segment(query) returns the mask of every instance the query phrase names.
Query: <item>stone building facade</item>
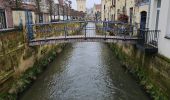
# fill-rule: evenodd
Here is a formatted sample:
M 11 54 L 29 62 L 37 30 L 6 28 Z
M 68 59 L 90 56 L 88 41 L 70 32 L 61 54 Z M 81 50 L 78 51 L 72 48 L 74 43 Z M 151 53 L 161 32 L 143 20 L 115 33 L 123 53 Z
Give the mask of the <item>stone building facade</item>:
M 77 10 L 80 11 L 86 12 L 86 0 L 76 0 L 77 2 Z
M 129 23 L 134 25 L 134 24 L 138 26 L 136 27 L 141 27 L 148 28 L 149 18 L 149 11 L 150 7 L 149 4 L 149 0 L 102 0 L 102 20 L 116 20 L 114 21 L 118 20 L 118 17 L 122 14 L 124 14 L 128 16 L 128 21 Z M 139 24 L 142 23 L 142 25 Z
M 96 20 L 101 20 L 101 12 L 102 8 L 101 10 L 102 5 L 100 4 L 94 4 L 93 10 L 93 14 Z

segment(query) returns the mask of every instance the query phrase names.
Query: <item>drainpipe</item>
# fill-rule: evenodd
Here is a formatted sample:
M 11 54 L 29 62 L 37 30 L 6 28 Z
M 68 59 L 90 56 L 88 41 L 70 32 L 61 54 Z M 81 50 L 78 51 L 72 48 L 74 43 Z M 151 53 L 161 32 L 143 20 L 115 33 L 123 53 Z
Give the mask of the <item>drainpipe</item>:
M 149 5 L 148 14 L 147 27 L 148 29 L 149 27 L 150 15 L 151 4 L 151 0 L 149 0 Z

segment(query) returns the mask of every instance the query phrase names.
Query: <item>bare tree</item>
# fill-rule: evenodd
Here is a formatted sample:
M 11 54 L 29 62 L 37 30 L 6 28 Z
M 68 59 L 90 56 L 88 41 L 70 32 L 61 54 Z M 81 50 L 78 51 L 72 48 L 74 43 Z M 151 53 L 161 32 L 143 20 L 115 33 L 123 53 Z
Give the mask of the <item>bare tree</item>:
M 53 10 L 53 7 L 54 1 L 52 0 L 48 0 L 49 6 L 50 17 L 52 21 Z
M 41 0 L 35 0 L 37 11 L 39 14 L 41 12 L 40 5 Z
M 22 0 L 4 0 L 8 6 L 11 6 L 13 8 L 19 8 L 22 2 Z

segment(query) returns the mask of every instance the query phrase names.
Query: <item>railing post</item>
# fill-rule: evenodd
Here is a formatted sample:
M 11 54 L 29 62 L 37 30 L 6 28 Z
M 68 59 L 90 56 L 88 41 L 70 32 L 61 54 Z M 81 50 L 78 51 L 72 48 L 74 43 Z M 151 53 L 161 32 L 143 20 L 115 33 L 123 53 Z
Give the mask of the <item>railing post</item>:
M 67 37 L 67 31 L 66 26 L 64 26 L 64 30 L 65 40 Z
M 107 24 L 106 22 L 104 29 L 105 37 L 105 41 L 106 39 L 106 29 L 108 27 Z M 106 26 L 107 26 L 107 27 L 106 27 Z
M 86 25 L 85 27 L 85 40 L 86 38 Z
M 105 40 L 106 38 L 106 28 L 105 30 Z
M 103 21 L 102 32 L 102 36 L 104 32 L 104 23 Z
M 145 36 L 144 34 L 145 38 L 145 43 L 148 44 L 149 40 L 150 42 L 149 37 L 148 30 L 147 29 L 143 30 L 146 32 L 144 32 Z
M 116 24 L 116 35 L 120 34 L 119 33 L 118 24 Z

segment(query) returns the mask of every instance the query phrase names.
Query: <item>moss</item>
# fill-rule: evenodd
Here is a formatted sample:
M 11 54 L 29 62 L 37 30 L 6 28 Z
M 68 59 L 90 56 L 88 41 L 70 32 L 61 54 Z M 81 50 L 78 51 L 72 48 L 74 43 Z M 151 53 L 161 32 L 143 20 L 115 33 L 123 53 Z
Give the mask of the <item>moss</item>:
M 33 52 L 32 50 L 28 49 L 26 49 L 25 54 L 23 56 L 23 60 L 25 60 L 32 56 Z
M 164 60 L 169 63 L 170 63 L 170 59 L 162 55 L 158 54 L 157 55 L 158 57 Z
M 21 57 L 23 57 L 23 59 L 27 59 L 33 55 L 35 55 L 34 56 L 36 60 L 33 67 L 32 67 L 27 70 L 18 78 L 13 77 L 13 78 L 15 81 L 12 80 L 11 85 L 10 83 L 9 89 L 11 86 L 11 90 L 10 88 L 9 93 L 4 94 L 0 94 L 0 100 L 14 100 L 17 98 L 17 94 L 22 92 L 28 88 L 33 81 L 36 80 L 37 75 L 39 75 L 49 64 L 51 62 L 56 58 L 56 53 L 61 50 L 56 50 L 60 48 L 64 48 L 65 45 L 61 44 L 53 46 L 44 46 L 45 49 L 42 50 L 41 52 L 41 56 L 39 59 L 38 55 L 40 48 L 40 46 L 30 47 L 24 44 L 24 46 L 22 46 L 26 48 L 18 49 L 16 49 L 16 48 L 21 46 L 24 42 L 25 36 L 24 38 L 23 32 L 13 32 L 9 33 L 0 35 L 3 37 L 2 40 L 3 41 L 2 44 L 3 46 L 0 54 L 4 54 L 4 58 L 0 58 L 0 65 L 4 66 L 2 67 L 0 67 L 0 70 L 5 72 L 8 70 L 12 70 L 16 68 L 17 69 Z M 56 25 L 52 26 L 52 25 L 47 26 L 49 27 L 45 26 L 38 27 L 36 28 L 42 30 L 43 27 L 49 28 L 47 27 L 59 28 L 57 27 L 61 28 L 63 27 L 62 23 L 61 25 Z M 54 31 L 48 34 L 50 35 L 47 36 L 58 35 L 62 34 L 63 33 Z M 72 23 L 67 26 L 69 27 L 78 27 L 81 25 L 79 24 Z M 42 37 L 40 36 L 44 33 L 38 33 L 36 37 Z M 22 56 L 24 52 L 23 52 L 25 49 L 25 53 L 24 56 Z M 71 30 L 69 34 L 73 34 Z M 45 47 L 49 48 L 47 50 Z M 6 91 L 8 91 L 7 89 Z
M 14 94 L 4 93 L 0 93 L 0 100 L 16 100 L 16 95 Z
M 139 59 L 135 59 L 135 57 L 131 57 L 124 52 L 123 52 L 122 48 L 117 46 L 117 44 L 108 44 L 109 46 L 112 50 L 114 54 L 122 63 L 134 77 L 138 80 L 140 84 L 146 92 L 147 93 L 149 94 L 152 99 L 157 100 L 168 100 L 168 95 L 165 94 L 158 86 L 154 84 L 152 80 L 151 80 L 149 76 L 143 68 L 145 67 L 143 66 L 141 66 L 141 65 L 138 60 Z
M 19 78 L 14 81 L 16 82 L 13 82 L 11 92 L 13 93 L 1 94 L 0 95 L 0 100 L 2 99 L 3 100 L 16 100 L 19 92 L 20 93 L 21 93 L 27 89 L 34 80 L 36 80 L 36 77 L 41 73 L 42 73 L 45 68 L 55 59 L 57 54 L 56 52 L 56 48 L 53 49 L 47 54 L 42 58 L 37 61 L 36 62 L 33 67 L 30 68 L 23 73 Z M 59 46 L 63 47 L 63 45 L 61 45 Z M 57 47 L 59 48 L 58 45 Z

